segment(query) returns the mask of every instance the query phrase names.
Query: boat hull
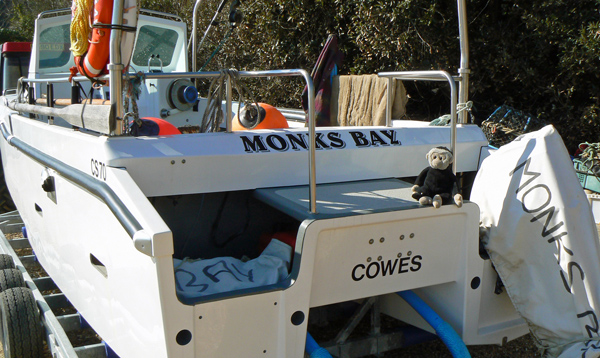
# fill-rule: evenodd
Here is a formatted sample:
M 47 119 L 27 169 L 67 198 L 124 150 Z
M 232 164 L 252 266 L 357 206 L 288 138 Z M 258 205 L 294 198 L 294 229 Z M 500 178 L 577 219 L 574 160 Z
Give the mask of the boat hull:
M 447 206 L 437 210 L 419 207 L 412 199 L 387 198 L 392 204 L 384 209 L 361 209 L 362 201 L 339 207 L 342 198 L 359 198 L 372 191 L 376 197 L 387 194 L 372 190 L 387 178 L 415 176 L 426 164 L 425 154 L 432 146 L 447 145 L 450 128 L 432 128 L 411 123 L 403 127 L 319 128 L 317 158 L 317 215 L 311 214 L 305 206 L 309 196 L 299 198 L 299 205 L 264 201 L 259 191 L 290 187 L 308 193 L 308 152 L 302 145 L 307 129 L 292 129 L 150 137 L 109 137 L 47 124 L 3 109 L 3 124 L 11 135 L 86 178 L 105 184 L 137 220 L 148 238 L 149 250 L 141 249 L 105 201 L 51 165 L 23 153 L 5 138 L 0 141 L 0 148 L 8 186 L 27 227 L 32 246 L 40 262 L 71 302 L 102 338 L 122 357 L 196 357 L 229 356 L 302 357 L 310 308 L 382 295 L 386 313 L 413 322 L 395 298 L 395 291 L 418 289 L 458 329 L 469 344 L 501 343 L 502 338 L 523 335 L 526 329 L 510 307 L 503 307 L 504 316 L 516 321 L 511 325 L 485 331 L 470 330 L 483 314 L 468 314 L 458 302 L 479 302 L 481 292 L 472 292 L 466 277 L 481 276 L 488 266 L 468 243 L 477 242 L 478 208 L 469 202 L 462 208 Z M 195 302 L 183 302 L 177 297 L 173 261 L 182 234 L 176 230 L 179 220 L 162 212 L 190 197 L 194 206 L 206 195 L 216 196 L 236 192 L 254 205 L 266 205 L 283 217 L 293 217 L 298 229 L 294 262 L 289 278 L 273 286 L 200 298 Z M 457 168 L 462 171 L 475 171 L 484 137 L 475 125 L 459 127 L 457 151 L 463 154 Z M 424 258 L 396 275 L 376 277 L 368 259 L 391 263 L 409 252 Z M 448 235 L 438 223 L 440 215 L 462 229 Z M 417 233 L 426 240 L 410 244 L 399 240 L 401 234 Z M 393 178 L 391 191 L 410 192 L 410 186 Z M 454 297 L 451 307 L 437 300 L 439 290 Z M 338 198 L 327 197 L 339 188 L 359 186 Z M 183 221 L 190 222 L 199 218 L 197 213 L 182 211 Z M 44 191 L 41 183 L 52 176 L 55 190 Z M 390 240 L 383 246 L 375 247 L 368 242 L 371 238 Z M 424 232 L 427 227 L 443 232 Z

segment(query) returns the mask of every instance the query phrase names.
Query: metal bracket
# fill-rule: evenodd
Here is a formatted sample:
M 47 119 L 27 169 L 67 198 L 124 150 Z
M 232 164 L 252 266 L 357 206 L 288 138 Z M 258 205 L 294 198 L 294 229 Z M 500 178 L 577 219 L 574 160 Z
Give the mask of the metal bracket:
M 136 232 L 133 236 L 133 242 L 136 249 L 141 252 L 149 256 L 152 256 L 152 237 L 148 235 L 145 231 L 141 230 Z
M 391 329 L 387 329 L 385 333 L 381 333 L 381 313 L 379 297 L 371 297 L 364 300 L 337 335 L 333 340 L 323 343 L 321 346 L 334 356 L 341 358 L 355 358 L 369 355 L 373 355 L 377 357 L 383 357 L 383 353 L 393 350 L 430 340 L 437 339 L 436 335 L 412 326 L 398 322 L 398 327 Z M 369 333 L 359 338 L 348 339 L 369 311 L 370 312 L 371 312 Z

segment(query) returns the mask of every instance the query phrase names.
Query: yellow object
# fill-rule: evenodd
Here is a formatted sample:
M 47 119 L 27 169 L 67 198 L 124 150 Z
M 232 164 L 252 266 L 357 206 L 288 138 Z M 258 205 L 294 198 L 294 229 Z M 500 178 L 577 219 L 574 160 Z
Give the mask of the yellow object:
M 89 46 L 89 40 L 92 27 L 91 24 L 91 12 L 94 6 L 94 0 L 73 0 L 72 9 L 72 19 L 70 29 L 71 47 L 70 49 L 75 57 L 84 55 L 87 51 Z

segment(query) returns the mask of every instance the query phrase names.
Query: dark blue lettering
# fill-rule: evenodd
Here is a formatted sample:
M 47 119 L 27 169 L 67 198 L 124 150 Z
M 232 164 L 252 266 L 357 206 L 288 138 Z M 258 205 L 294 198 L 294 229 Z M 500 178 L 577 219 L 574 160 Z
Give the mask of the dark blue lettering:
M 421 255 L 416 255 L 412 258 L 411 263 L 414 265 L 409 269 L 414 272 L 415 272 L 419 271 L 422 265 L 421 263 L 422 257 Z
M 393 260 L 395 261 L 389 260 L 388 259 L 387 263 L 382 263 L 381 267 L 382 275 L 382 276 L 386 276 L 388 273 L 389 272 L 391 276 L 395 270 L 396 266 L 398 262 L 398 259 Z
M 584 278 L 584 273 L 581 267 L 575 262 L 569 262 L 567 266 L 569 281 L 568 283 L 562 270 L 560 273 L 564 286 L 567 292 L 572 293 L 571 289 L 573 284 L 573 272 L 572 268 L 575 267 L 579 270 L 581 280 L 585 279 Z
M 278 151 L 286 151 L 289 147 L 287 141 L 283 138 L 277 135 L 274 134 L 272 135 L 267 136 L 266 140 L 267 144 L 269 147 Z
M 587 333 L 590 338 L 598 337 L 599 329 L 599 325 L 597 317 L 594 311 L 590 310 L 577 315 L 578 318 L 582 318 L 587 316 L 591 316 L 590 318 L 592 321 L 593 326 L 590 326 L 586 324 L 585 326 Z M 596 347 L 594 348 L 598 348 L 600 347 Z
M 526 191 L 523 195 L 521 199 L 523 210 L 528 213 L 533 213 L 543 209 L 550 203 L 551 199 L 551 194 L 549 189 L 546 185 L 542 184 L 537 184 L 531 188 Z M 525 199 L 527 195 L 537 188 L 541 188 L 546 192 L 547 196 L 547 198 L 543 205 L 540 205 L 538 208 L 534 209 L 530 209 L 526 207 L 525 203 Z
M 316 133 L 315 143 L 316 145 L 315 149 L 330 149 L 331 147 L 325 143 L 322 139 L 323 137 L 323 133 Z
M 359 281 L 363 279 L 365 275 L 363 274 L 362 274 L 358 277 L 356 276 L 356 272 L 358 268 L 365 269 L 365 267 L 363 264 L 359 264 L 355 266 L 352 271 L 352 279 L 355 281 Z
M 359 132 L 351 131 L 350 134 L 352 137 L 357 147 L 366 147 L 370 146 L 370 144 L 365 135 L 361 132 Z
M 521 163 L 510 172 L 509 175 L 512 176 L 520 169 L 524 167 L 524 171 L 523 175 L 530 175 L 533 177 L 529 179 L 516 190 L 516 193 L 518 193 L 532 181 L 534 180 L 542 174 L 540 173 L 534 172 L 530 172 L 528 169 L 530 164 L 531 158 L 527 158 L 526 162 Z
M 255 152 L 267 152 L 269 151 L 266 146 L 262 139 L 262 137 L 258 135 L 254 135 L 252 140 L 245 136 L 241 136 L 242 141 L 246 152 L 250 153 Z
M 328 132 L 327 137 L 330 141 L 330 145 L 334 148 L 339 148 L 337 149 L 343 148 L 346 146 L 345 142 L 340 138 L 340 134 L 336 132 Z
M 378 135 L 376 131 L 370 131 L 371 143 L 374 146 L 382 145 L 386 146 L 390 145 Z
M 294 134 L 289 133 L 285 135 L 287 136 L 290 143 L 292 149 L 295 150 L 300 150 L 300 148 L 307 150 L 308 146 L 304 136 L 303 133 L 295 134 Z
M 378 275 L 380 271 L 380 267 L 378 263 L 379 262 L 373 262 L 368 265 L 366 270 L 366 274 L 369 279 L 373 279 L 374 278 Z M 376 267 L 375 273 L 373 274 L 372 274 L 370 269 L 373 267 Z
M 408 268 L 403 270 L 403 266 L 404 267 L 408 266 L 410 258 L 411 257 L 404 257 L 400 259 L 400 264 L 398 273 L 404 273 L 408 272 Z
M 227 265 L 226 261 L 222 260 L 214 264 L 204 267 L 202 271 L 209 279 L 216 283 L 221 281 L 217 276 L 221 274 L 229 274 L 235 278 L 238 281 L 242 282 L 231 269 Z M 208 271 L 218 266 L 221 266 L 221 269 L 217 268 L 215 273 L 211 273 Z
M 180 273 L 184 273 L 190 276 L 190 277 L 189 281 L 185 284 L 185 287 L 197 287 L 201 288 L 195 292 L 204 292 L 207 288 L 208 290 L 209 285 L 205 283 L 197 284 L 196 283 L 197 278 L 196 277 L 193 273 L 182 269 L 178 269 L 175 271 L 175 275 L 179 274 Z M 179 291 L 183 291 L 183 289 L 181 286 L 180 281 L 182 280 L 177 279 L 179 280 L 175 280 L 177 288 Z
M 390 144 L 393 145 L 398 145 L 402 144 L 396 139 L 396 131 L 392 130 L 381 130 L 380 132 L 386 137 L 389 139 L 390 139 Z
M 251 268 L 247 273 L 243 273 L 234 263 L 231 263 L 231 266 L 241 275 L 247 278 L 249 282 L 254 282 L 253 277 L 253 271 Z
M 549 224 L 551 221 L 556 210 L 554 206 L 551 207 L 532 219 L 531 218 L 531 222 L 537 221 L 545 215 L 548 215 L 545 222 L 542 232 L 542 236 L 545 237 L 554 232 L 564 225 L 564 224 L 563 220 L 554 226 L 549 230 L 548 229 Z

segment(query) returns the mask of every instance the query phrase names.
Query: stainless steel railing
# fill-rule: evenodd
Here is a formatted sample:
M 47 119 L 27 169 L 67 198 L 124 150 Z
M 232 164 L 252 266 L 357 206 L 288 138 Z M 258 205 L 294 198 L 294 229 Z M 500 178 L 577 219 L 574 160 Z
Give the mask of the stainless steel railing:
M 239 76 L 249 78 L 272 77 L 289 77 L 293 76 L 302 77 L 306 83 L 308 94 L 308 123 L 309 141 L 308 145 L 309 183 L 309 211 L 314 214 L 317 212 L 316 207 L 316 176 L 315 153 L 316 141 L 315 118 L 315 91 L 311 76 L 305 69 L 289 69 L 287 70 L 246 71 L 238 71 Z M 213 72 L 164 73 L 150 73 L 146 74 L 146 79 L 207 78 L 215 78 L 221 76 L 221 72 L 211 71 Z M 232 102 L 231 98 L 232 90 L 230 81 L 227 81 L 227 120 L 226 124 L 227 128 L 227 132 L 231 132 L 232 112 Z
M 378 76 L 388 78 L 389 80 L 388 84 L 387 99 L 386 126 L 391 126 L 392 97 L 391 84 L 393 79 L 408 80 L 441 81 L 447 81 L 450 86 L 451 92 L 450 110 L 451 118 L 450 151 L 454 154 L 453 171 L 456 175 L 456 166 L 457 160 L 455 151 L 456 145 L 457 103 L 458 105 L 458 98 L 456 85 L 456 81 L 461 79 L 453 77 L 446 71 L 400 71 L 398 72 L 383 72 L 378 74 Z
M 316 142 L 315 119 L 315 91 L 311 76 L 305 69 L 288 69 L 286 70 L 248 71 L 238 71 L 238 75 L 243 78 L 278 77 L 302 77 L 306 83 L 308 94 L 308 121 L 309 141 L 308 145 L 309 183 L 309 209 L 311 213 L 316 213 L 316 176 L 315 153 Z M 221 77 L 221 72 L 215 71 L 209 72 L 188 72 L 166 73 L 145 73 L 145 79 L 169 79 L 190 78 L 207 79 Z M 227 118 L 226 120 L 227 132 L 231 132 L 232 124 L 232 92 L 231 81 L 227 81 L 227 99 L 226 103 L 227 109 Z M 21 81 L 35 83 L 37 82 L 48 83 L 68 82 L 68 77 L 63 78 L 43 79 L 30 79 L 22 78 Z M 86 77 L 75 77 L 74 81 L 87 81 Z

